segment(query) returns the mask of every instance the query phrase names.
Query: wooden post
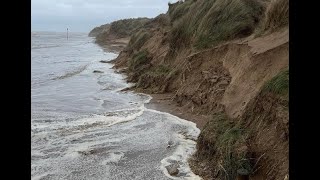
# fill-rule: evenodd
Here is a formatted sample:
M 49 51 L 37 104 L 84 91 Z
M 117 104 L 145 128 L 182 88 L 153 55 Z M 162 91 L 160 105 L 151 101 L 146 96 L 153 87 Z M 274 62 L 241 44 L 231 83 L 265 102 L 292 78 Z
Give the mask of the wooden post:
M 68 39 L 68 27 L 67 29 L 67 41 Z

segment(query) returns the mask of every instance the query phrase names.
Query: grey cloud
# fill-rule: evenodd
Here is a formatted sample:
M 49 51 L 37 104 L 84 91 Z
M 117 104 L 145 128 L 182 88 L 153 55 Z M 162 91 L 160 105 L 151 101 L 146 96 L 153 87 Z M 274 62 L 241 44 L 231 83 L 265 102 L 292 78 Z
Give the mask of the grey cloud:
M 31 5 L 32 30 L 35 31 L 39 30 L 50 31 L 64 31 L 68 27 L 76 31 L 89 32 L 93 27 L 120 19 L 134 17 L 154 17 L 161 13 L 165 13 L 167 10 L 167 4 L 170 0 L 99 0 L 32 0 Z

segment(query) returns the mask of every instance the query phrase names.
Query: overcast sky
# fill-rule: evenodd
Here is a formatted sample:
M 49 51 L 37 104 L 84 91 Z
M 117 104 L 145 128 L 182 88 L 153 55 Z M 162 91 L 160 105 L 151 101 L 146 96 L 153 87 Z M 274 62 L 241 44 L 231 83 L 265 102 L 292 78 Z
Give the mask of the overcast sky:
M 64 32 L 68 26 L 69 31 L 80 32 L 88 32 L 93 28 L 97 26 L 111 22 L 118 19 L 140 17 L 154 17 L 167 11 L 168 7 L 168 1 L 173 2 L 177 0 L 32 0 L 31 3 L 32 6 L 31 11 L 31 25 L 32 31 L 53 31 Z

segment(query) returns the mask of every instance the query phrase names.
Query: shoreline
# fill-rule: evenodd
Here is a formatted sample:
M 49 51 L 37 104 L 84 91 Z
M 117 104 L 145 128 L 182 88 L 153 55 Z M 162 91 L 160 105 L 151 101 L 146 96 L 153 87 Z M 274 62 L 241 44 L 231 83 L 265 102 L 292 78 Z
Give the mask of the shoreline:
M 162 112 L 166 112 L 185 120 L 190 121 L 195 123 L 197 127 L 201 131 L 204 126 L 209 119 L 210 118 L 209 116 L 201 115 L 197 115 L 187 111 L 187 109 L 183 107 L 178 106 L 178 105 L 175 101 L 171 100 L 174 94 L 170 93 L 156 94 L 152 94 L 144 93 L 150 95 L 152 98 L 150 102 L 146 104 L 146 108 L 157 110 Z M 136 92 L 138 91 L 133 90 Z
M 200 132 L 208 120 L 210 119 L 210 116 L 195 114 L 189 111 L 187 108 L 179 106 L 176 102 L 172 100 L 174 93 L 170 93 L 152 94 L 141 91 L 139 91 L 136 89 L 129 89 L 137 93 L 143 93 L 151 96 L 152 98 L 149 103 L 146 103 L 145 106 L 150 109 L 157 110 L 159 111 L 168 113 L 188 121 L 195 122 L 197 128 L 199 128 Z M 105 52 L 110 52 L 119 54 L 126 46 L 129 42 L 129 38 L 123 38 L 119 39 L 111 40 L 106 43 L 102 45 L 98 44 Z M 107 62 L 113 65 L 113 67 L 116 71 L 116 73 L 124 74 L 126 75 L 124 72 L 120 71 L 114 67 L 115 64 L 114 59 Z M 130 90 L 125 88 L 121 91 L 125 91 Z
M 191 171 L 204 179 L 259 179 L 263 178 L 278 179 L 287 179 L 289 168 L 288 160 L 289 148 L 289 27 L 288 19 L 289 5 L 286 0 L 277 2 L 258 2 L 252 3 L 236 2 L 232 5 L 219 2 L 204 3 L 197 1 L 169 3 L 168 11 L 144 22 L 133 19 L 124 19 L 113 23 L 114 31 L 106 28 L 97 27 L 101 34 L 97 36 L 97 40 L 102 43 L 111 44 L 115 43 L 121 35 L 130 40 L 126 47 L 119 48 L 115 59 L 110 61 L 116 73 L 123 74 L 122 78 L 131 86 L 120 90 L 128 92 L 148 95 L 148 101 L 144 101 L 144 109 L 166 113 L 181 119 L 201 133 L 193 138 L 195 150 L 188 160 Z M 224 16 L 242 17 L 243 27 L 233 26 L 234 22 L 238 22 L 239 18 L 223 19 Z M 217 18 L 221 19 L 215 29 L 209 22 Z M 148 117 L 149 121 L 160 122 L 156 117 Z M 234 8 L 241 5 L 245 10 L 241 12 Z M 213 14 L 216 12 L 228 8 L 224 13 Z M 218 6 L 214 9 L 208 9 L 209 6 Z M 193 16 L 198 10 L 202 13 Z M 170 119 L 165 125 L 172 124 Z M 164 126 L 161 131 L 168 129 Z M 189 28 L 190 32 L 185 31 Z

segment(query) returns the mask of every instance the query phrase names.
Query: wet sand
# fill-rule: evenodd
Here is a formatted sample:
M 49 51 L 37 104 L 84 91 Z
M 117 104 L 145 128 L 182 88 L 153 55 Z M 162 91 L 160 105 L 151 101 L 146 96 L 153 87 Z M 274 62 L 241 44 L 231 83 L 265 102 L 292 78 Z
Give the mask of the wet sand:
M 152 100 L 147 104 L 146 105 L 147 108 L 156 110 L 169 113 L 183 119 L 191 121 L 195 123 L 196 123 L 197 127 L 201 130 L 210 117 L 209 116 L 199 115 L 194 114 L 190 112 L 186 109 L 182 107 L 179 107 L 177 103 L 172 100 L 173 94 L 171 93 L 166 93 L 162 94 L 148 94 L 152 96 Z
M 210 117 L 208 116 L 202 115 L 198 115 L 191 112 L 187 109 L 183 107 L 180 107 L 177 103 L 172 100 L 172 98 L 174 95 L 173 93 L 153 94 L 144 93 L 152 96 L 152 100 L 147 104 L 146 105 L 147 108 L 156 110 L 169 113 L 183 119 L 196 123 L 197 127 L 201 130 Z M 129 41 L 129 38 L 124 38 L 120 39 L 116 39 L 112 41 L 110 41 L 103 46 L 102 47 L 106 52 L 110 52 L 111 51 L 116 53 L 120 53 L 125 47 Z M 112 59 L 109 63 L 114 63 Z

